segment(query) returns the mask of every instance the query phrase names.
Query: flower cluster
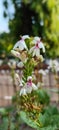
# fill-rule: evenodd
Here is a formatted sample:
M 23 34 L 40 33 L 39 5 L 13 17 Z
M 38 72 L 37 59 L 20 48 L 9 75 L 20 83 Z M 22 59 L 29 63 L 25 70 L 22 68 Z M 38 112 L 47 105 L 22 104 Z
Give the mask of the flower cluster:
M 23 35 L 25 36 L 22 36 L 20 40 L 16 43 L 13 49 L 12 51 L 11 49 L 11 53 L 16 57 L 20 59 L 20 61 L 18 65 L 20 67 L 24 67 L 22 79 L 21 80 L 17 74 L 15 75 L 15 79 L 18 80 L 18 84 L 20 87 L 20 96 L 23 95 L 25 95 L 32 92 L 32 90 L 37 90 L 38 88 L 38 86 L 33 83 L 32 79 L 32 75 L 34 68 L 39 62 L 39 61 L 43 61 L 44 58 L 43 57 L 41 53 L 41 52 L 45 53 L 45 48 L 42 42 L 40 37 L 36 36 L 37 37 L 30 37 L 27 35 Z
M 56 73 L 59 72 L 59 64 L 57 60 L 50 60 L 49 64 L 48 69 L 51 70 L 51 71 Z

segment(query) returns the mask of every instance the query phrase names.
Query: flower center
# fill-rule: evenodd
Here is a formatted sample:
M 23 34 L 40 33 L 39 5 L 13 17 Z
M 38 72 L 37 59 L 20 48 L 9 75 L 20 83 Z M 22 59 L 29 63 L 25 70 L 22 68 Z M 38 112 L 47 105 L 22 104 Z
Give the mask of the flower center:
M 27 82 L 28 87 L 29 86 L 32 86 L 32 80 L 30 78 Z
M 40 41 L 37 41 L 36 45 L 34 46 L 37 48 L 39 48 Z

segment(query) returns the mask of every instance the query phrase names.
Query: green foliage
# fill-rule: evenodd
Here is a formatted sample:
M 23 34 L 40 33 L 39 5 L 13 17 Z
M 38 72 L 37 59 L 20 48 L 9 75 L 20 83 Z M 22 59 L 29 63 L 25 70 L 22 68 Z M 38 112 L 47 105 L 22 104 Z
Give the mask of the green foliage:
M 50 106 L 46 108 L 43 114 L 42 112 L 39 117 L 39 120 L 42 125 L 43 128 L 47 130 L 52 130 L 53 127 L 53 130 L 55 130 L 59 128 L 59 112 L 56 107 L 52 106 Z M 42 130 L 43 130 L 43 129 L 42 128 Z
M 19 117 L 16 112 L 15 108 L 12 106 L 13 107 L 4 108 L 0 108 L 0 118 L 1 116 L 0 120 L 1 124 L 0 122 L 0 130 L 4 130 L 2 129 L 7 130 L 15 130 L 19 129 L 20 123 Z
M 37 130 L 38 126 L 35 121 L 31 119 L 28 117 L 26 112 L 22 111 L 21 110 L 20 115 L 21 119 L 29 126 L 33 128 L 36 128 Z
M 0 36 L 0 57 L 4 57 L 9 55 L 9 53 L 13 46 L 12 42 L 12 38 L 9 37 L 11 37 L 10 34 L 4 33 L 3 32 Z
M 15 108 L 15 107 L 8 108 L 6 109 L 7 108 L 2 108 L 0 109 L 0 113 L 1 119 L 0 120 L 2 120 L 0 126 L 0 130 L 7 130 L 9 125 L 10 125 L 10 130 L 19 130 L 21 123 L 23 123 L 23 122 L 29 126 L 37 130 L 57 130 L 59 127 L 59 112 L 56 106 L 48 106 L 44 107 L 42 112 L 37 115 L 38 117 L 37 119 L 36 117 L 35 121 L 33 115 L 31 115 L 32 113 L 25 111 L 20 111 L 17 115 L 17 112 Z M 7 113 L 9 114 L 6 114 Z
M 47 52 L 47 57 L 53 57 L 53 58 L 57 56 L 59 56 L 59 0 L 35 0 L 37 1 L 31 0 L 32 1 L 26 0 L 22 0 L 20 1 L 16 0 L 12 0 L 12 4 L 14 5 L 15 9 L 14 15 L 13 19 L 10 18 L 9 23 L 10 33 L 12 34 L 13 40 L 14 41 L 18 40 L 21 34 L 24 35 L 24 34 L 35 35 L 39 35 L 44 41 L 46 46 Z M 9 4 L 8 3 L 7 5 L 8 1 L 4 0 L 4 4 L 5 8 L 8 8 Z M 12 15 L 11 13 L 10 17 L 11 15 Z
M 40 111 L 39 113 L 39 110 L 36 116 L 36 119 L 35 117 L 35 113 L 36 115 L 35 111 L 31 112 L 33 111 L 26 111 L 25 109 L 22 111 L 23 110 L 19 111 L 19 112 L 21 120 L 27 124 L 29 126 L 33 128 L 36 128 L 38 130 L 46 130 L 44 129 L 49 130 L 57 130 L 55 129 L 59 128 L 59 112 L 56 106 L 48 106 L 50 105 L 47 106 L 45 105 L 49 103 L 49 97 L 47 93 L 43 90 L 39 89 L 41 90 L 37 91 L 38 97 L 36 98 L 39 98 L 35 100 L 39 100 L 40 103 L 40 100 L 43 105 L 44 103 L 44 106 L 41 113 Z M 37 95 L 35 93 L 37 92 L 34 92 L 34 95 Z M 46 97 L 47 100 L 45 100 Z M 30 101 L 31 103 L 31 98 Z
M 2 129 L 7 130 L 8 126 L 8 118 L 4 117 L 6 118 L 3 118 L 3 122 L 0 126 L 0 130 L 4 130 Z
M 44 109 L 44 113 L 47 113 L 50 117 L 50 115 L 54 115 L 55 114 L 56 115 L 57 114 L 58 116 L 59 112 L 56 106 L 48 106 Z
M 13 121 L 12 122 L 12 118 L 10 119 L 10 123 L 8 117 L 7 115 L 7 117 L 3 117 L 2 119 L 2 123 L 0 125 L 0 130 L 7 130 L 11 129 L 9 130 L 16 130 L 15 127 L 15 125 Z M 10 125 L 10 126 L 9 127 L 9 125 Z M 9 128 L 9 129 L 8 129 L 8 128 Z
M 57 127 L 55 126 L 50 126 L 46 127 L 37 129 L 38 130 L 57 130 Z
M 43 89 L 39 89 L 37 92 L 38 96 L 38 99 L 40 103 L 45 104 L 49 104 L 50 100 L 50 98 L 47 92 Z
M 56 107 L 54 107 L 50 106 L 46 108 L 44 112 L 45 113 L 40 113 L 38 116 L 38 123 L 37 120 L 35 121 L 29 118 L 26 112 L 22 111 L 20 112 L 20 116 L 23 121 L 28 125 L 33 128 L 36 128 L 38 130 L 55 130 L 59 128 L 59 113 Z M 39 128 L 38 129 L 38 127 L 39 127 Z

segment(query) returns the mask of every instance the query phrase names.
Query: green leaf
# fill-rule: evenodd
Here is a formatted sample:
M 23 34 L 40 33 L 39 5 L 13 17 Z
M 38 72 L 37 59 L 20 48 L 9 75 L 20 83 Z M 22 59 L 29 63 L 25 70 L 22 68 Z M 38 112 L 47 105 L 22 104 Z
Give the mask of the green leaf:
M 54 126 L 49 125 L 49 126 L 41 128 L 36 129 L 38 130 L 57 130 L 57 128 L 58 127 Z
M 39 89 L 37 92 L 40 103 L 45 104 L 49 104 L 50 100 L 50 98 L 47 92 L 43 89 Z
M 3 118 L 3 121 L 1 125 L 0 123 L 0 130 L 7 130 L 8 126 L 8 118 L 4 117 L 6 118 Z
M 59 112 L 56 106 L 49 106 L 45 108 L 45 113 L 46 113 L 50 116 L 54 115 L 58 115 L 59 113 Z
M 21 119 L 29 126 L 33 128 L 36 128 L 37 130 L 38 126 L 35 121 L 31 120 L 28 116 L 26 112 L 22 111 L 21 110 L 20 115 Z
M 58 129 L 59 127 L 59 115 L 53 115 L 50 119 L 50 123 L 52 126 L 56 125 Z
M 40 124 L 41 122 L 42 127 L 50 125 L 49 124 L 49 119 L 50 121 L 49 116 L 46 112 L 45 114 L 40 114 L 39 118 Z
M 6 112 L 5 108 L 0 108 L 0 114 L 2 114 Z
M 42 128 L 51 126 L 53 128 L 56 128 L 54 127 L 59 128 L 59 113 L 56 107 L 54 107 L 48 106 L 50 107 L 46 108 L 45 112 L 43 114 L 41 113 L 39 117 L 39 121 L 42 125 Z M 55 129 L 53 129 L 53 130 L 54 130 Z
M 5 116 L 7 115 L 7 112 L 5 108 L 0 108 L 0 115 Z

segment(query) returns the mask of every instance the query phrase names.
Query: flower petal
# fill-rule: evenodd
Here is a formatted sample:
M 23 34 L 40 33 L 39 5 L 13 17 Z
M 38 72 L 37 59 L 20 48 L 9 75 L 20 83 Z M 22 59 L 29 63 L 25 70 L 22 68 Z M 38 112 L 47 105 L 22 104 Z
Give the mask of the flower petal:
M 25 40 L 25 39 L 29 39 L 30 38 L 29 35 L 23 35 L 21 38 Z
M 35 36 L 32 42 L 32 43 L 36 44 L 38 41 L 39 43 L 41 38 L 37 36 Z
M 45 48 L 42 42 L 39 43 L 39 48 L 42 48 L 43 52 L 45 52 Z
M 36 49 L 36 56 L 39 57 L 40 53 L 40 49 L 38 49 L 40 48 Z
M 23 87 L 20 91 L 20 97 L 22 95 L 26 95 L 26 89 L 24 88 Z
M 36 42 L 41 40 L 41 38 L 37 36 L 35 36 L 34 39 Z
M 16 50 L 18 49 L 19 51 L 19 42 L 19 41 L 15 43 L 17 44 L 15 44 L 13 49 Z
M 33 92 L 32 91 L 32 87 L 28 86 L 26 88 L 26 92 L 29 93 Z
M 36 85 L 33 83 L 32 84 L 32 88 L 33 90 L 37 90 L 38 89 Z
M 29 52 L 32 53 L 34 51 L 34 47 L 32 47 Z
M 11 53 L 16 57 L 21 58 L 20 55 L 20 53 L 14 50 L 11 50 Z
M 33 57 L 36 56 L 36 51 L 38 50 L 34 49 L 33 52 Z
M 20 62 L 16 65 L 20 68 L 23 68 L 24 65 L 23 62 Z
M 21 51 L 25 49 L 28 50 L 25 42 L 22 38 L 21 40 L 16 43 L 13 49 L 16 50 L 17 50 Z

